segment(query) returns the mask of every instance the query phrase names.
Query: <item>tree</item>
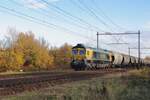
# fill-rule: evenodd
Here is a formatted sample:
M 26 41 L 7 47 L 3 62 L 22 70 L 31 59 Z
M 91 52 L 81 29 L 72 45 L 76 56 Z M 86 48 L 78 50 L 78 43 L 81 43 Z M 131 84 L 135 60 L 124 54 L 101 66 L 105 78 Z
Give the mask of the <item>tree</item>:
M 33 33 L 29 32 L 31 33 L 20 33 L 18 36 L 18 38 L 16 42 L 15 46 L 18 50 L 20 49 L 22 53 L 23 51 L 25 61 L 24 66 L 27 67 L 31 66 L 35 68 L 36 69 L 48 69 L 52 67 L 53 61 L 53 57 L 49 55 L 49 50 L 48 45 L 44 39 L 41 40 L 41 41 L 37 39 L 36 40 L 33 34 Z
M 52 55 L 54 59 L 54 65 L 58 67 L 56 68 L 60 67 L 58 68 L 69 68 L 70 67 L 69 64 L 70 66 L 71 56 L 71 50 L 72 46 L 67 44 L 66 42 L 65 44 L 60 47 L 61 48 L 53 47 L 52 47 L 50 51 L 50 55 Z
M 50 50 L 48 42 L 43 38 L 41 38 L 37 39 L 32 32 L 25 32 L 27 33 L 19 32 L 15 31 L 17 30 L 11 29 L 7 31 L 9 32 L 8 33 L 5 37 L 4 40 L 0 40 L 0 71 L 9 71 L 7 70 L 17 71 L 22 70 L 22 69 L 27 71 L 30 70 L 45 70 L 50 69 L 54 67 L 65 69 L 63 68 L 69 68 L 70 63 L 71 59 L 71 50 L 72 46 L 66 43 L 60 47 L 59 48 L 55 47 L 52 47 Z
M 22 65 L 23 65 L 24 61 L 23 57 L 23 53 L 18 51 L 19 50 L 14 50 L 14 48 L 9 49 L 5 50 L 5 54 L 4 57 L 6 61 L 5 63 L 7 64 L 5 65 L 7 68 L 7 70 L 12 70 L 15 71 L 13 70 L 19 71 L 20 70 Z
M 33 34 L 32 32 L 22 33 L 24 32 L 16 32 L 16 31 L 11 29 L 11 30 L 8 31 L 8 35 L 6 36 L 5 37 L 4 41 L 0 41 L 0 71 L 14 70 L 18 70 L 17 71 L 22 69 L 27 70 L 41 70 L 49 69 L 52 67 L 53 63 L 53 56 L 49 55 L 49 47 L 48 43 L 43 39 L 45 38 L 36 39 Z
M 0 44 L 1 44 L 0 49 L 1 50 L 0 53 L 0 67 L 1 71 L 14 70 L 20 70 L 23 63 L 24 63 L 23 54 L 23 53 L 19 51 L 16 49 L 15 50 L 14 44 L 17 38 L 18 37 L 15 37 L 17 33 L 16 30 L 11 29 L 7 31 L 9 32 L 8 33 Z

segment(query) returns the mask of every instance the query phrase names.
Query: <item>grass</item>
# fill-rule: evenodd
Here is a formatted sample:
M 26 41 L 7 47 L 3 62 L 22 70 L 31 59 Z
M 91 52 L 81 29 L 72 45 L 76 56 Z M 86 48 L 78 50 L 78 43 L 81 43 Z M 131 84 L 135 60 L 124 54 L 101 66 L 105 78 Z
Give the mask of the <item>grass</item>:
M 61 85 L 57 86 L 49 86 L 48 88 L 42 89 L 38 91 L 34 92 L 29 92 L 27 91 L 21 94 L 19 94 L 15 96 L 11 96 L 0 98 L 3 100 L 150 100 L 150 94 L 149 96 L 150 90 L 150 78 L 148 78 L 149 73 L 150 69 L 149 68 L 145 68 L 147 69 L 136 70 L 129 72 L 129 76 L 119 76 L 119 75 L 100 78 L 95 78 L 90 80 L 86 80 L 78 82 L 74 82 Z
M 128 73 L 132 76 L 146 77 L 148 77 L 149 79 L 150 73 L 150 67 L 144 67 L 141 69 L 137 70 L 133 70 Z
M 39 73 L 50 72 L 71 72 L 73 70 L 66 70 L 58 69 L 60 70 L 55 70 L 41 71 L 33 71 L 23 72 L 19 71 L 21 72 L 15 71 L 10 71 L 4 72 L 0 72 L 0 76 L 5 76 L 9 75 L 7 76 L 16 75 L 27 75 Z

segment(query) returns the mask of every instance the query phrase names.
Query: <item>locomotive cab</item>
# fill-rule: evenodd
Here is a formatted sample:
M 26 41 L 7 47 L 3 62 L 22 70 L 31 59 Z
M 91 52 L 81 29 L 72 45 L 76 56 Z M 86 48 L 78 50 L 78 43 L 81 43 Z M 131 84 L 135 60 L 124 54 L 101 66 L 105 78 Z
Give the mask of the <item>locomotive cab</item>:
M 101 49 L 97 50 L 96 48 L 87 47 L 81 44 L 78 44 L 72 48 L 72 58 L 71 67 L 76 70 L 92 69 L 97 69 L 102 67 L 103 68 L 108 67 L 110 64 L 110 55 L 109 51 Z M 113 61 L 113 58 L 112 59 Z
M 71 66 L 73 69 L 78 70 L 85 69 L 86 66 L 85 61 L 86 55 L 86 51 L 85 47 L 81 44 L 78 44 L 78 45 L 72 48 L 72 59 Z

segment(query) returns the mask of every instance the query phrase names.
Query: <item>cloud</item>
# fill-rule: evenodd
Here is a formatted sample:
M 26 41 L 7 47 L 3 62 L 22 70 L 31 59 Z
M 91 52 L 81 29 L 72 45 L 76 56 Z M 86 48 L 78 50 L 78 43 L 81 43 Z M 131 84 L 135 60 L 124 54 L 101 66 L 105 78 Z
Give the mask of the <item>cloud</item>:
M 46 4 L 44 3 L 39 2 L 36 0 L 23 0 L 24 5 L 28 7 L 29 8 L 37 9 L 40 8 L 46 8 Z
M 47 4 L 43 2 L 39 2 L 38 0 L 23 0 L 24 5 L 25 5 L 30 8 L 37 9 L 42 8 L 46 8 L 48 5 Z M 58 0 L 48 0 L 46 1 L 50 3 L 60 1 Z
M 150 30 L 150 21 L 146 22 L 146 23 L 143 27 L 143 29 L 148 30 Z

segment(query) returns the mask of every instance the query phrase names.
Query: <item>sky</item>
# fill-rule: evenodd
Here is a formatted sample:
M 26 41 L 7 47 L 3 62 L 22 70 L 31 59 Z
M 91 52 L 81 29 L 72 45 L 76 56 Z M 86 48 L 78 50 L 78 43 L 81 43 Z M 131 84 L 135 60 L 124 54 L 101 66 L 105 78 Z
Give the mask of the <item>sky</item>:
M 83 43 L 95 47 L 96 45 L 96 32 L 102 33 L 109 32 L 115 33 L 116 32 L 137 32 L 139 29 L 141 32 L 141 47 L 150 47 L 150 38 L 149 40 L 150 34 L 150 0 L 0 0 L 0 35 L 1 39 L 6 35 L 9 28 L 13 28 L 18 31 L 25 32 L 31 31 L 35 34 L 36 38 L 43 37 L 49 42 L 50 46 L 60 46 L 65 43 L 72 44 L 70 45 L 75 45 L 78 43 Z M 128 48 L 137 47 L 137 35 L 131 35 L 127 36 L 99 36 L 100 41 L 99 46 L 102 48 L 125 53 L 128 53 Z M 141 50 L 142 56 L 143 57 L 150 55 L 150 50 Z M 127 43 L 129 44 L 115 45 L 111 45 L 108 43 L 117 43 L 115 42 L 123 43 Z M 137 56 L 137 50 L 131 50 L 131 55 Z

